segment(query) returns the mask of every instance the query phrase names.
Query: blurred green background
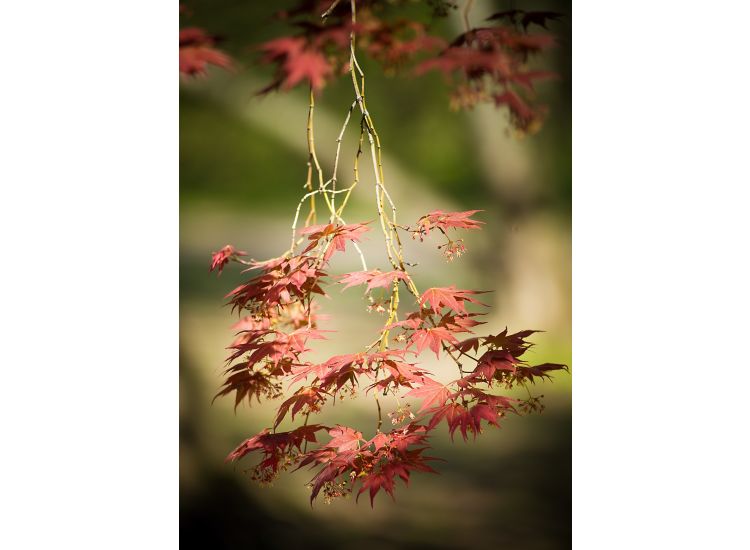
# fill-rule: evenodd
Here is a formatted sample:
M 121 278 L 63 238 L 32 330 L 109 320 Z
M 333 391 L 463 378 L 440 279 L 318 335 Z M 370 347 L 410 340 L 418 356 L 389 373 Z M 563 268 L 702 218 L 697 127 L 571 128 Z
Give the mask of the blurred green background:
M 544 414 L 506 419 L 501 430 L 488 430 L 474 441 L 451 443 L 445 428 L 432 437 L 440 476 L 416 474 L 408 489 L 399 482 L 396 502 L 380 494 L 372 510 L 366 500 L 309 504 L 308 470 L 282 475 L 271 488 L 257 487 L 242 470 L 222 462 L 231 449 L 272 422 L 275 403 L 239 407 L 235 415 L 230 398 L 210 402 L 220 384 L 232 318 L 221 297 L 243 279 L 231 265 L 219 279 L 207 272 L 210 253 L 231 242 L 257 260 L 273 257 L 287 249 L 291 222 L 306 177 L 306 91 L 257 97 L 253 94 L 270 80 L 270 70 L 258 66 L 252 46 L 284 33 L 286 27 L 270 16 L 288 2 L 186 1 L 181 26 L 198 26 L 224 38 L 220 47 L 234 57 L 239 69 L 232 73 L 211 69 L 207 77 L 180 82 L 180 525 L 182 541 L 211 548 L 488 548 L 549 549 L 570 547 L 571 453 L 571 381 L 567 373 L 536 387 L 548 406 Z M 440 76 L 385 75 L 378 64 L 366 62 L 368 104 L 383 142 L 386 183 L 399 209 L 399 220 L 409 224 L 431 209 L 456 210 L 483 208 L 484 231 L 466 235 L 468 255 L 446 264 L 432 236 L 424 243 L 404 243 L 420 288 L 446 285 L 492 290 L 486 331 L 543 329 L 529 355 L 535 361 L 571 362 L 571 201 L 570 4 L 555 2 L 476 2 L 471 15 L 475 27 L 487 16 L 502 9 L 553 10 L 569 15 L 549 27 L 558 37 L 558 46 L 539 65 L 556 71 L 560 79 L 539 85 L 539 94 L 551 110 L 539 134 L 519 140 L 508 131 L 506 112 L 484 105 L 472 111 L 452 112 L 448 106 L 449 90 Z M 333 300 L 322 300 L 323 312 L 333 316 L 322 328 L 340 331 L 316 350 L 317 356 L 354 352 L 372 339 L 383 318 L 368 312 L 360 291 L 329 289 Z M 330 173 L 337 134 L 352 98 L 350 81 L 341 78 L 325 87 L 316 107 L 316 140 L 323 169 Z M 324 410 L 317 420 L 323 423 L 346 423 L 372 436 L 374 408 L 371 398 L 357 398 Z M 349 223 L 373 219 L 372 177 L 366 172 L 344 216 Z M 349 178 L 357 131 L 355 121 L 343 142 L 340 180 Z M 371 268 L 387 266 L 377 234 L 371 233 L 363 246 Z M 359 269 L 355 253 L 335 256 L 331 273 Z M 425 365 L 441 379 L 450 380 L 454 366 L 425 357 Z M 448 38 L 461 32 L 459 12 L 437 24 Z

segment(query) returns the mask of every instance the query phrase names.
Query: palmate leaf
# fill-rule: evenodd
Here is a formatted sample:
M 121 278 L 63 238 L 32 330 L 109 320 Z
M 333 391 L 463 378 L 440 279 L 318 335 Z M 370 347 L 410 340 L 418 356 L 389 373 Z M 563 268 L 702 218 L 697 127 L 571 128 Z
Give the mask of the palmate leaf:
M 429 307 L 436 313 L 440 313 L 441 308 L 445 307 L 449 308 L 458 313 L 466 314 L 467 312 L 463 302 L 469 302 L 487 307 L 487 305 L 473 298 L 472 295 L 484 293 L 483 291 L 464 290 L 456 289 L 455 285 L 443 288 L 428 288 L 422 295 L 419 302 L 422 307 Z
M 331 240 L 325 250 L 323 257 L 327 262 L 335 251 L 345 252 L 347 241 L 359 242 L 363 233 L 369 231 L 367 224 L 350 224 L 344 225 L 326 224 L 307 227 L 299 231 L 299 234 L 308 236 L 310 243 L 304 252 L 309 252 L 319 245 L 321 241 L 330 238 Z
M 421 412 L 433 406 L 442 406 L 448 398 L 451 393 L 449 389 L 443 384 L 425 376 L 420 382 L 420 385 L 406 393 L 404 397 L 413 397 L 422 399 L 422 404 L 418 412 Z
M 366 292 L 377 288 L 389 288 L 395 280 L 402 280 L 406 282 L 410 280 L 408 275 L 405 272 L 396 270 L 387 272 L 382 272 L 379 270 L 374 270 L 370 271 L 364 271 L 348 273 L 340 277 L 339 283 L 346 285 L 343 290 L 358 285 L 367 284 Z
M 262 396 L 272 398 L 278 396 L 280 391 L 280 386 L 271 375 L 265 372 L 251 370 L 246 363 L 236 365 L 230 368 L 231 373 L 227 378 L 219 392 L 214 397 L 212 402 L 221 396 L 236 392 L 234 408 L 236 410 L 239 405 L 246 397 L 249 405 L 254 396 L 259 404 Z
M 281 404 L 278 410 L 274 425 L 276 428 L 282 421 L 291 407 L 291 416 L 293 421 L 296 414 L 300 412 L 303 408 L 310 412 L 317 412 L 326 400 L 326 393 L 315 387 L 302 387 L 295 394 Z
M 460 212 L 446 212 L 439 210 L 435 210 L 421 217 L 417 223 L 417 231 L 424 233 L 426 235 L 434 228 L 445 230 L 452 228 L 455 229 L 480 229 L 484 222 L 472 219 L 470 217 L 482 210 L 472 210 Z
M 413 345 L 416 346 L 416 351 L 419 355 L 427 346 L 433 351 L 438 359 L 440 358 L 440 350 L 442 345 L 447 344 L 457 344 L 458 342 L 455 336 L 446 328 L 438 326 L 414 331 L 409 341 L 409 346 Z
M 210 64 L 225 69 L 232 69 L 232 60 L 227 54 L 220 50 L 215 48 L 216 38 L 210 35 L 200 28 L 190 27 L 179 30 L 179 70 L 183 75 L 194 76 L 201 76 L 206 74 L 207 66 Z
M 456 429 L 460 430 L 462 436 L 465 442 L 470 432 L 474 438 L 482 431 L 481 422 L 484 419 L 489 425 L 498 426 L 498 416 L 497 408 L 492 406 L 487 403 L 479 403 L 471 407 L 468 407 L 459 403 L 452 402 L 432 409 L 433 415 L 427 429 L 434 429 L 443 419 L 447 422 L 451 439 L 453 439 Z
M 327 444 L 328 447 L 334 448 L 338 451 L 345 451 L 358 449 L 360 445 L 364 440 L 361 433 L 351 428 L 343 426 L 337 426 L 327 431 L 332 438 Z
M 290 89 L 305 79 L 313 89 L 318 90 L 322 88 L 327 78 L 333 74 L 333 68 L 325 57 L 318 51 L 308 46 L 303 38 L 297 37 L 283 37 L 263 43 L 259 49 L 264 53 L 263 61 L 267 63 L 278 63 L 277 77 L 270 86 L 260 92 L 264 93 L 279 87 L 285 90 Z

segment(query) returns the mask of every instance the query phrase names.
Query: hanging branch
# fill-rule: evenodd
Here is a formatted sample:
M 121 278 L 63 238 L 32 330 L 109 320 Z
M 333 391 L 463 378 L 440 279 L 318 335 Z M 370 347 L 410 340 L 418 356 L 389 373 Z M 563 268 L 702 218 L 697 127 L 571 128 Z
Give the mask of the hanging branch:
M 281 257 L 262 262 L 243 260 L 245 254 L 228 245 L 213 255 L 211 269 L 221 271 L 229 261 L 248 265 L 257 274 L 226 295 L 231 309 L 245 315 L 234 326 L 238 335 L 229 347 L 224 385 L 216 396 L 234 394 L 236 402 L 285 397 L 270 427 L 241 443 L 227 458 L 233 462 L 257 451 L 262 458 L 251 471 L 253 479 L 266 484 L 289 467 L 317 469 L 310 483 L 312 501 L 322 492 L 326 501 L 358 490 L 358 495 L 368 490 L 371 502 L 381 489 L 393 496 L 395 476 L 407 481 L 412 471 L 435 472 L 428 463 L 435 459 L 424 455 L 430 434 L 445 421 L 451 438 L 459 430 L 464 440 L 478 435 L 488 425 L 498 426 L 503 416 L 542 410 L 539 398 L 530 395 L 526 401 L 496 393 L 550 377 L 550 372 L 568 369 L 562 364 L 529 365 L 523 358 L 534 330 L 466 337 L 479 325 L 477 309 L 489 307 L 478 300 L 480 291 L 458 289 L 454 286 L 430 288 L 420 293 L 405 260 L 400 231 L 423 242 L 435 229 L 449 241 L 437 247 L 452 251 L 449 259 L 466 251 L 461 241 L 452 241 L 449 231 L 481 229 L 482 222 L 472 217 L 480 211 L 455 212 L 429 211 L 412 226 L 397 224 L 397 208 L 386 186 L 381 139 L 365 97 L 365 74 L 357 57 L 359 26 L 356 0 L 349 0 L 350 20 L 319 32 L 318 42 L 342 42 L 342 31 L 348 34 L 348 70 L 354 94 L 337 138 L 330 179 L 326 179 L 315 145 L 315 101 L 326 66 L 310 47 L 311 40 L 291 39 L 265 47 L 270 60 L 286 64 L 304 59 L 306 64 L 292 67 L 309 81 L 309 104 L 306 129 L 308 156 L 304 193 L 295 208 L 290 247 Z M 341 274 L 337 282 L 346 288 L 365 284 L 369 310 L 386 315 L 376 339 L 360 351 L 334 356 L 320 363 L 305 359 L 314 341 L 330 337 L 319 326 L 317 295 L 325 295 L 331 256 L 346 253 L 349 243 L 359 255 L 363 271 Z M 371 229 L 367 223 L 347 224 L 342 216 L 360 179 L 360 164 L 363 148 L 368 148 L 374 177 L 374 207 L 389 266 L 387 271 L 369 270 L 358 241 Z M 310 424 L 308 419 L 326 406 L 353 394 L 364 385 L 365 393 L 373 392 L 377 417 L 371 439 L 351 427 Z M 360 125 L 351 186 L 338 189 L 339 167 L 343 140 L 355 109 L 359 112 Z M 441 359 L 441 351 L 458 367 L 458 378 L 443 385 L 416 361 L 426 351 Z M 395 427 L 384 432 L 381 395 L 394 395 L 397 409 L 388 415 Z M 400 398 L 422 400 L 416 415 Z M 279 427 L 302 416 L 305 423 L 282 432 Z M 341 1 L 334 1 L 321 16 L 327 22 Z M 403 305 L 400 294 L 401 284 L 415 300 Z M 317 225 L 320 205 L 327 208 L 327 223 Z M 304 204 L 310 205 L 302 228 L 297 227 Z M 330 440 L 318 443 L 319 431 L 329 434 Z M 281 88 L 293 77 L 286 75 L 277 83 Z M 468 32 L 469 0 L 464 12 Z M 335 197 L 345 194 L 337 208 Z M 407 304 L 413 311 L 398 312 Z

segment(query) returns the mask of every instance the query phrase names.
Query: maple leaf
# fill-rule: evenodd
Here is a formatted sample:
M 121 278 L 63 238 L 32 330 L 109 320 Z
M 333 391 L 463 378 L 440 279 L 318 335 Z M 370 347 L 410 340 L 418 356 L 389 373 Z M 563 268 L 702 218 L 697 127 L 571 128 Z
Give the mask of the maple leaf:
M 457 344 L 458 340 L 449 330 L 443 327 L 432 327 L 430 328 L 416 330 L 412 335 L 409 342 L 409 346 L 416 345 L 417 353 L 420 354 L 427 346 L 435 353 L 438 360 L 440 356 L 440 349 L 444 342 L 451 344 Z
M 281 385 L 276 383 L 269 374 L 259 371 L 253 371 L 251 367 L 246 363 L 233 366 L 228 372 L 233 372 L 226 380 L 220 391 L 215 395 L 212 402 L 216 400 L 218 397 L 226 395 L 232 392 L 236 392 L 234 410 L 246 396 L 249 403 L 251 403 L 254 396 L 259 404 L 262 396 L 270 398 L 274 398 L 279 396 L 281 391 Z
M 407 485 L 412 471 L 420 471 L 430 473 L 438 473 L 426 463 L 427 460 L 436 460 L 432 457 L 421 456 L 425 448 L 407 449 L 405 444 L 401 445 L 394 444 L 389 446 L 381 446 L 375 456 L 376 461 L 381 455 L 387 459 L 383 462 L 378 462 L 379 466 L 367 472 L 361 480 L 361 486 L 357 495 L 357 500 L 362 493 L 368 491 L 372 508 L 374 504 L 374 499 L 378 492 L 382 489 L 395 500 L 394 490 L 397 476 Z M 425 437 L 420 435 L 418 440 L 423 441 Z M 394 439 L 398 436 L 393 435 Z
M 511 61 L 506 53 L 476 50 L 476 49 L 453 45 L 441 53 L 438 57 L 424 61 L 416 67 L 415 72 L 418 76 L 430 70 L 437 70 L 447 75 L 457 72 L 461 72 L 472 78 L 477 78 L 482 75 L 498 73 L 508 76 L 511 72 Z
M 428 235 L 431 229 L 435 228 L 446 230 L 450 228 L 459 229 L 480 229 L 484 222 L 472 219 L 471 216 L 482 210 L 472 210 L 461 212 L 446 212 L 439 210 L 435 210 L 423 216 L 418 220 L 416 232 L 423 235 Z
M 224 267 L 230 260 L 234 260 L 240 256 L 247 256 L 246 252 L 237 250 L 231 245 L 227 245 L 217 252 L 213 252 L 209 272 L 211 272 L 218 268 L 218 275 L 220 275 Z
M 361 444 L 361 434 L 350 428 L 338 426 L 330 431 L 338 447 L 328 446 L 313 450 L 302 457 L 299 463 L 298 469 L 308 465 L 323 465 L 311 481 L 311 505 L 319 493 L 324 490 L 327 500 L 342 495 L 351 490 L 358 483 L 362 483 L 357 497 L 368 490 L 372 506 L 376 495 L 382 489 L 393 497 L 396 479 L 400 477 L 407 485 L 412 471 L 438 473 L 426 462 L 437 459 L 421 454 L 426 450 L 427 432 L 426 427 L 418 424 L 410 424 L 401 428 L 395 429 L 388 433 L 380 432 L 370 440 Z M 348 481 L 349 489 L 342 488 Z M 337 484 L 336 480 L 344 480 Z
M 253 316 L 246 316 L 231 326 L 232 329 L 236 330 L 240 334 L 255 331 L 264 331 L 269 329 L 271 325 L 271 319 L 267 317 L 257 318 Z
M 331 240 L 327 246 L 323 257 L 326 262 L 335 251 L 345 251 L 347 241 L 359 242 L 362 234 L 370 229 L 364 224 L 349 224 L 345 225 L 325 224 L 320 225 L 310 226 L 299 231 L 300 235 L 308 235 L 308 238 L 311 242 L 304 252 L 308 252 L 313 249 L 323 240 L 330 238 Z
M 304 408 L 310 413 L 319 411 L 321 406 L 326 401 L 325 394 L 319 388 L 311 387 L 302 387 L 293 396 L 288 399 L 279 407 L 274 424 L 276 428 L 282 421 L 291 407 L 291 415 L 293 421 L 296 414 Z
M 413 397 L 423 399 L 422 404 L 418 412 L 424 411 L 434 405 L 440 406 L 443 405 L 450 395 L 449 389 L 443 384 L 425 376 L 421 381 L 421 385 L 404 394 L 405 397 Z
M 324 56 L 317 52 L 308 50 L 304 50 L 295 56 L 288 58 L 284 65 L 284 69 L 286 73 L 286 77 L 282 85 L 286 89 L 291 88 L 303 80 L 308 80 L 313 89 L 317 90 L 323 87 L 326 78 L 334 71 Z
M 304 80 L 308 81 L 314 90 L 319 90 L 325 83 L 326 78 L 333 73 L 333 68 L 329 63 L 324 55 L 310 47 L 302 37 L 282 37 L 262 44 L 260 48 L 264 53 L 263 61 L 267 63 L 279 63 L 279 73 L 275 81 L 259 93 L 264 93 L 278 87 L 288 90 Z
M 486 403 L 479 403 L 470 408 L 458 403 L 452 402 L 441 406 L 435 407 L 433 416 L 428 426 L 428 430 L 434 429 L 443 419 L 447 422 L 451 439 L 453 439 L 456 429 L 460 430 L 462 436 L 465 442 L 468 440 L 468 433 L 472 433 L 475 439 L 478 433 L 482 433 L 481 420 L 486 420 L 490 425 L 498 426 L 497 420 L 498 416 L 497 409 Z
M 307 363 L 294 368 L 295 377 L 291 380 L 293 384 L 313 374 L 320 383 L 320 388 L 325 391 L 329 391 L 334 385 L 337 392 L 348 382 L 354 387 L 357 382 L 357 376 L 363 373 L 372 374 L 372 370 L 379 364 L 387 364 L 396 368 L 399 363 L 398 359 L 404 356 L 405 350 L 387 350 L 383 352 L 347 354 L 334 356 L 319 364 L 311 364 Z
M 398 327 L 413 330 L 419 328 L 424 322 L 424 318 L 421 312 L 413 312 L 409 314 L 405 320 L 389 324 L 385 326 L 383 330 L 391 330 Z
M 386 272 L 382 272 L 377 270 L 354 272 L 343 275 L 339 281 L 342 284 L 347 283 L 343 290 L 354 286 L 367 283 L 367 292 L 376 288 L 387 288 L 396 280 L 402 280 L 406 282 L 410 280 L 408 275 L 403 271 L 398 270 Z
M 427 52 L 444 48 L 447 43 L 441 38 L 427 34 L 424 26 L 419 22 L 400 20 L 392 22 L 378 21 L 365 26 L 369 36 L 365 47 L 368 54 L 385 65 L 386 69 L 394 68 L 402 64 L 419 52 Z
M 299 427 L 292 431 L 272 433 L 266 428 L 258 434 L 244 441 L 229 454 L 225 461 L 236 461 L 242 458 L 251 451 L 259 449 L 265 449 L 272 452 L 278 449 L 285 449 L 291 446 L 301 449 L 302 444 L 306 441 L 316 443 L 315 433 L 320 430 L 327 429 L 324 425 L 308 425 Z
M 537 330 L 524 330 L 512 334 L 508 334 L 507 326 L 504 330 L 496 335 L 489 335 L 483 338 L 484 344 L 489 348 L 495 350 L 502 349 L 510 353 L 513 357 L 518 358 L 526 352 L 533 344 L 526 341 L 526 338 L 541 331 Z
M 481 344 L 481 337 L 472 337 L 457 343 L 453 347 L 462 353 L 466 354 L 471 351 L 477 352 Z
M 464 304 L 465 301 L 485 306 L 487 305 L 471 297 L 470 295 L 484 293 L 480 291 L 464 290 L 456 289 L 454 285 L 447 287 L 435 287 L 427 289 L 422 295 L 419 302 L 421 307 L 426 308 L 429 302 L 431 309 L 436 313 L 440 313 L 441 307 L 447 307 L 459 313 L 467 313 Z
M 319 374 L 320 386 L 324 391 L 328 391 L 333 385 L 338 392 L 345 384 L 350 383 L 353 388 L 357 383 L 357 375 L 365 371 L 364 365 L 366 358 L 361 354 L 353 354 L 349 355 L 337 356 L 331 358 L 318 368 L 321 369 Z
M 486 403 L 499 410 L 514 410 L 514 403 L 518 403 L 518 399 L 505 396 L 489 394 L 479 388 L 471 386 L 472 381 L 471 377 L 466 377 L 456 381 L 461 389 L 450 396 L 454 400 L 459 397 L 472 400 L 478 402 Z
M 251 365 L 263 360 L 268 360 L 271 364 L 275 364 L 284 359 L 297 360 L 299 355 L 308 350 L 305 346 L 307 339 L 325 339 L 322 331 L 305 327 L 296 330 L 288 334 L 280 331 L 258 331 L 249 336 L 242 342 L 228 346 L 235 351 L 227 358 L 227 362 L 231 362 L 246 353 L 250 353 L 248 361 Z M 264 340 L 269 336 L 274 336 L 274 340 Z
M 551 363 L 545 363 L 532 366 L 520 365 L 516 367 L 516 377 L 518 381 L 528 380 L 534 384 L 534 378 L 551 378 L 548 372 L 558 370 L 563 370 L 568 371 L 568 366 L 563 364 Z
M 476 321 L 472 318 L 482 314 L 476 313 L 471 313 L 469 314 L 445 314 L 438 323 L 438 326 L 442 326 L 453 332 L 472 332 L 470 329 L 485 322 Z
M 377 389 L 385 394 L 390 387 L 402 387 L 413 388 L 413 383 L 418 382 L 429 372 L 419 368 L 414 364 L 392 359 L 382 360 L 380 366 L 389 372 L 389 376 L 377 380 L 367 388 L 368 392 L 373 389 Z
M 310 256 L 300 255 L 288 259 L 284 258 L 260 263 L 254 263 L 250 269 L 260 268 L 262 273 L 234 289 L 225 296 L 232 305 L 232 310 L 251 309 L 256 308 L 265 309 L 291 304 L 294 300 L 303 301 L 312 294 L 326 295 L 319 283 L 327 274 L 318 267 L 316 259 Z
M 432 225 L 446 229 L 452 227 L 452 228 L 475 229 L 479 229 L 484 222 L 471 219 L 471 216 L 482 210 L 472 210 L 460 212 L 444 212 L 437 210 L 426 215 L 422 220 L 428 220 Z
M 382 432 L 378 432 L 372 439 L 368 441 L 365 445 L 368 446 L 372 445 L 376 451 L 387 445 L 391 439 L 388 435 Z
M 511 354 L 504 350 L 491 350 L 484 353 L 479 359 L 476 367 L 473 372 L 476 376 L 482 376 L 486 381 L 491 382 L 498 370 L 505 371 L 514 372 L 517 359 Z
M 316 442 L 315 432 L 326 428 L 320 425 L 305 425 L 288 432 L 271 433 L 267 428 L 258 434 L 244 441 L 227 456 L 226 461 L 237 461 L 253 451 L 259 451 L 263 454 L 261 460 L 253 469 L 253 479 L 265 483 L 272 481 L 280 472 L 298 460 L 298 456 L 293 451 L 294 447 L 300 452 L 305 442 Z
M 566 364 L 547 363 L 531 366 L 526 364 L 510 351 L 503 349 L 494 349 L 486 352 L 479 358 L 477 365 L 472 374 L 478 377 L 482 377 L 489 382 L 496 379 L 506 382 L 520 382 L 529 381 L 533 383 L 535 378 L 550 378 L 548 372 L 556 370 L 569 370 Z
M 207 65 L 211 64 L 229 70 L 232 66 L 231 58 L 223 52 L 213 47 L 216 39 L 208 34 L 202 29 L 195 27 L 180 29 L 179 38 L 179 69 L 181 73 L 192 76 L 197 75 L 205 75 Z
M 335 448 L 338 452 L 358 449 L 360 442 L 364 441 L 362 433 L 348 427 L 338 425 L 327 432 L 332 436 L 332 440 L 325 446 Z
M 552 46 L 556 42 L 552 36 L 545 34 L 529 34 L 518 32 L 504 26 L 488 27 L 475 28 L 459 36 L 451 43 L 451 47 L 466 46 L 477 46 L 483 51 L 493 51 L 497 53 L 505 52 L 507 54 L 512 53 L 517 54 L 517 58 L 509 57 L 508 71 L 513 70 L 520 61 L 524 61 L 527 55 Z

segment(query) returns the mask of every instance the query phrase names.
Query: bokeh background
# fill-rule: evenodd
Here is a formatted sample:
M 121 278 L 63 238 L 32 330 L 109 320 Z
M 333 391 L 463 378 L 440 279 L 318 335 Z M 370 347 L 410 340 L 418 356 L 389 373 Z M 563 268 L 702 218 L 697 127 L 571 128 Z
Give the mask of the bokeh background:
M 210 70 L 206 78 L 180 81 L 180 526 L 182 542 L 214 548 L 473 548 L 553 549 L 570 547 L 571 453 L 571 377 L 564 372 L 536 387 L 548 406 L 542 415 L 507 418 L 500 430 L 488 430 L 474 441 L 453 443 L 443 428 L 431 438 L 437 455 L 448 461 L 437 465 L 441 475 L 415 474 L 408 489 L 399 483 L 395 502 L 380 494 L 372 510 L 364 498 L 357 505 L 353 498 L 309 506 L 308 471 L 285 474 L 268 489 L 255 485 L 241 469 L 224 463 L 224 458 L 240 441 L 271 424 L 275 404 L 240 406 L 235 414 L 230 398 L 210 403 L 219 386 L 233 320 L 221 297 L 243 279 L 230 265 L 218 279 L 207 271 L 210 254 L 229 242 L 260 260 L 276 256 L 288 246 L 290 224 L 306 178 L 306 94 L 304 89 L 260 98 L 253 95 L 269 81 L 269 69 L 257 66 L 253 45 L 281 34 L 286 28 L 270 16 L 286 2 L 186 1 L 180 26 L 199 26 L 224 38 L 221 47 L 235 59 L 237 71 Z M 468 255 L 446 264 L 432 237 L 424 243 L 404 243 L 420 288 L 455 283 L 458 287 L 493 290 L 486 331 L 542 329 L 529 356 L 533 360 L 571 363 L 571 203 L 570 4 L 557 2 L 493 2 L 477 0 L 471 14 L 476 26 L 488 15 L 504 9 L 554 10 L 568 15 L 549 27 L 558 37 L 558 45 L 539 66 L 558 72 L 560 79 L 539 85 L 539 95 L 549 106 L 549 115 L 540 133 L 521 139 L 509 132 L 506 112 L 487 106 L 455 113 L 448 108 L 448 89 L 440 76 L 387 75 L 377 64 L 366 62 L 368 104 L 383 142 L 385 177 L 402 222 L 413 222 L 429 210 L 483 209 L 484 230 L 466 235 Z M 368 312 L 360 291 L 331 289 L 332 300 L 323 300 L 324 312 L 333 315 L 323 328 L 340 332 L 317 349 L 318 356 L 353 352 L 369 341 L 384 319 Z M 336 137 L 352 97 L 350 81 L 344 78 L 325 87 L 316 107 L 316 143 L 324 170 L 331 171 Z M 316 421 L 346 423 L 371 436 L 375 408 L 371 399 L 358 398 L 325 410 Z M 366 170 L 345 214 L 348 223 L 374 219 L 371 176 Z M 342 145 L 341 185 L 350 174 L 358 129 L 353 123 Z M 387 266 L 377 234 L 372 232 L 364 246 L 371 268 Z M 355 254 L 337 256 L 330 271 L 336 273 L 359 269 Z M 450 380 L 454 366 L 424 358 L 439 379 Z M 459 12 L 439 23 L 448 37 L 461 31 Z

